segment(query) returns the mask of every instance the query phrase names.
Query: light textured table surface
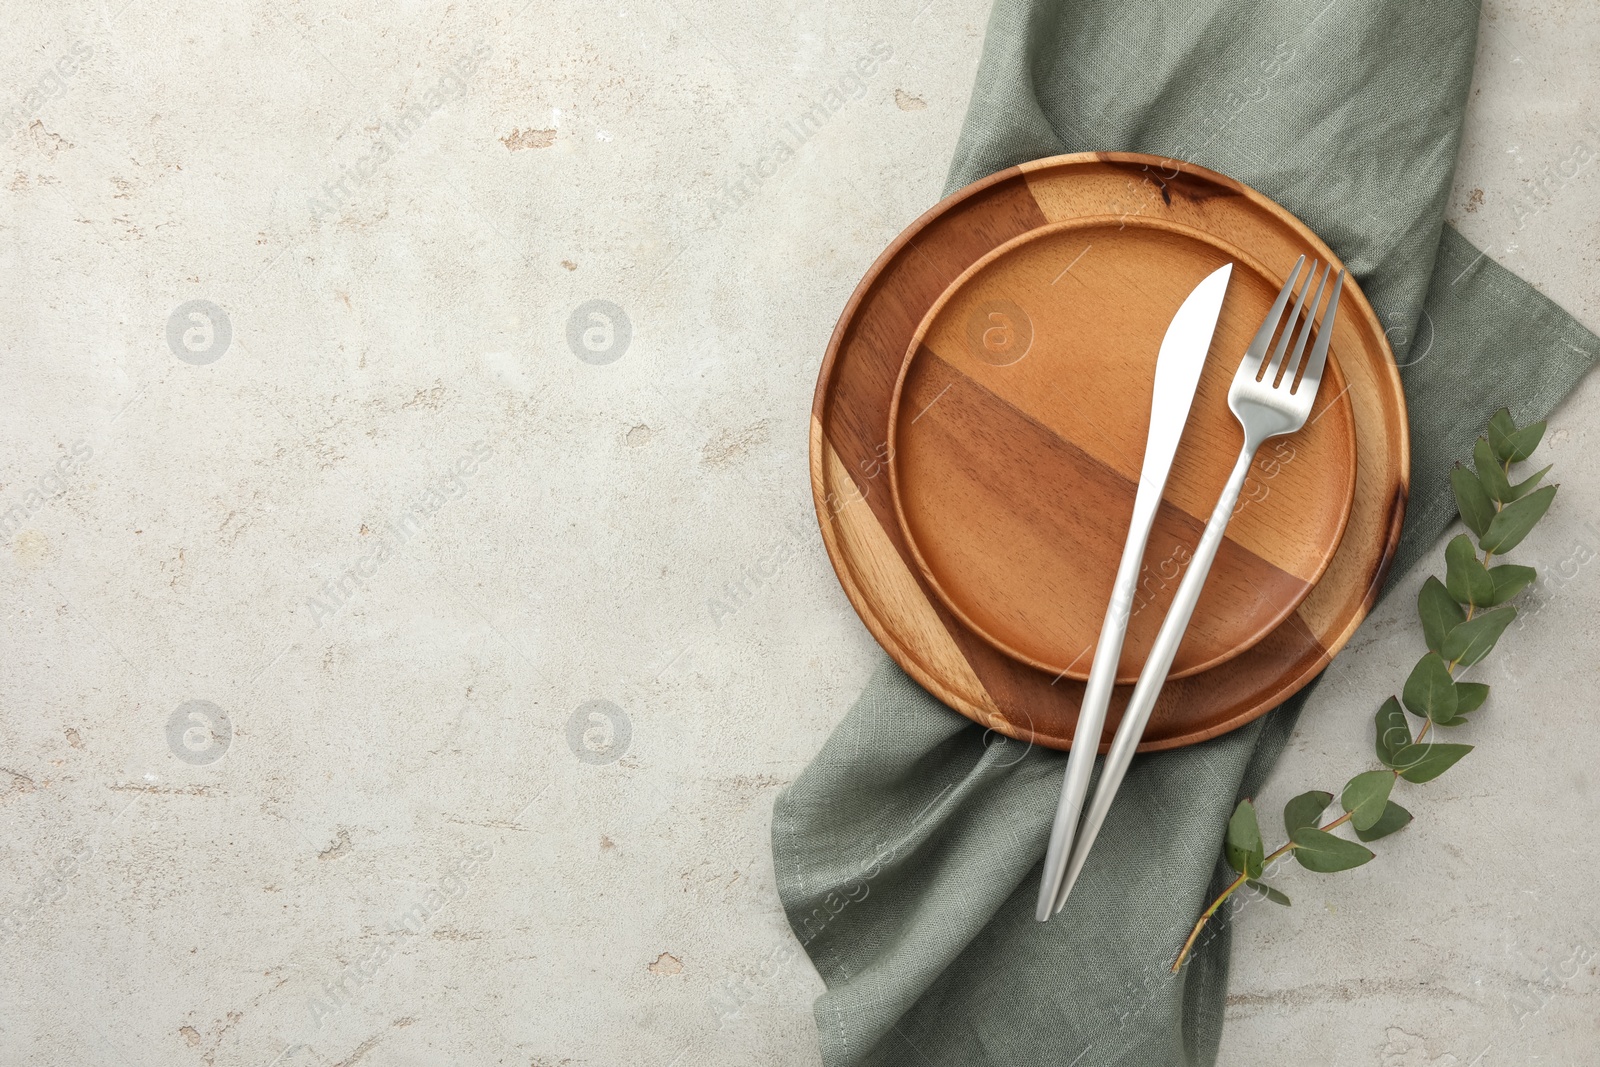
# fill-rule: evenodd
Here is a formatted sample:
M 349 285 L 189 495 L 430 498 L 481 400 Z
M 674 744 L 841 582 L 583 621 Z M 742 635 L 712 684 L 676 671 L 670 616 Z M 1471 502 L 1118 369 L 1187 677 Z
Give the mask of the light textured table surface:
M 72 0 L 5 12 L 0 69 L 10 106 L 0 176 L 6 296 L 0 316 L 0 597 L 0 1062 L 106 1064 L 815 1064 L 814 976 L 779 911 L 768 848 L 769 809 L 851 703 L 880 654 L 841 593 L 815 531 L 805 467 L 810 396 L 823 346 L 848 293 L 881 247 L 938 197 L 981 49 L 984 0 L 881 0 L 857 5 L 394 3 L 276 0 L 252 5 Z M 1296 907 L 1243 910 L 1222 1062 L 1447 1067 L 1587 1063 L 1600 1043 L 1600 914 L 1594 905 L 1600 540 L 1600 383 L 1590 380 L 1553 420 L 1548 450 L 1564 490 L 1523 554 L 1551 568 L 1534 613 L 1486 665 L 1495 703 L 1465 731 L 1480 751 L 1416 800 L 1417 822 L 1356 873 L 1281 878 Z M 1590 4 L 1489 3 L 1451 218 L 1471 237 L 1580 317 L 1600 327 L 1600 13 Z M 1261 804 L 1338 783 L 1368 762 L 1372 710 L 1415 658 L 1410 576 L 1332 667 Z M 1449 337 L 1417 338 L 1423 358 L 1451 358 Z

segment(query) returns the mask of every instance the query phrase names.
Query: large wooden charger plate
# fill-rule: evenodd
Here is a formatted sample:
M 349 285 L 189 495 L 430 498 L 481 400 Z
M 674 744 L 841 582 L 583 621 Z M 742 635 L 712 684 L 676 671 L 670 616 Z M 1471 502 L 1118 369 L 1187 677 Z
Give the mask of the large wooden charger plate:
M 906 229 L 869 270 L 844 310 L 824 358 L 813 408 L 810 457 L 812 485 L 825 545 L 847 596 L 875 638 L 912 677 L 952 708 L 1008 736 L 1054 748 L 1069 748 L 1084 685 L 1011 656 L 963 622 L 925 579 L 897 519 L 891 488 L 890 419 L 897 381 L 919 327 L 952 282 L 1002 245 L 1055 224 L 1101 216 L 1174 223 L 1245 254 L 1253 294 L 1263 278 L 1282 278 L 1300 255 L 1340 263 L 1327 246 L 1288 212 L 1238 182 L 1196 166 L 1129 152 L 1059 156 L 1002 172 L 955 193 Z M 1222 663 L 1167 683 L 1146 730 L 1141 750 L 1166 749 L 1202 741 L 1242 725 L 1282 702 L 1313 678 L 1354 633 L 1381 587 L 1399 538 L 1408 485 L 1409 456 L 1403 395 L 1384 333 L 1358 286 L 1347 281 L 1332 344 L 1343 384 L 1325 383 L 1319 407 L 1346 411 L 1354 430 L 1355 480 L 1342 537 L 1321 576 L 1292 611 L 1255 642 Z M 1143 412 L 1128 413 L 1135 472 L 1149 418 L 1147 394 Z M 1121 684 L 1114 691 L 1106 738 L 1118 723 L 1131 688 Z M 1269 444 L 1252 476 L 1273 481 L 1275 454 Z M 1082 600 L 1096 630 L 1106 598 Z M 1233 370 L 1210 366 L 1194 410 L 1205 406 L 1212 375 Z M 1128 517 L 1105 519 L 1118 546 Z M 1209 362 L 1238 359 L 1217 346 Z M 1270 483 L 1259 516 L 1279 489 Z M 1283 493 L 1301 481 L 1283 473 Z M 1143 613 L 1160 618 L 1160 601 Z M 1185 443 L 1199 424 L 1192 417 Z M 1161 563 L 1152 550 L 1145 563 Z
M 1002 652 L 1053 676 L 1086 680 L 1131 516 L 1149 424 L 1156 358 L 1170 319 L 1197 283 L 1225 264 L 1234 264 L 1222 310 L 1146 553 L 1116 680 L 1136 682 L 1190 555 L 1243 445 L 1242 432 L 1226 401 L 1234 371 L 1283 283 L 1249 255 L 1204 232 L 1157 218 L 1100 216 L 1052 223 L 1005 242 L 962 273 L 936 301 L 912 337 L 890 407 L 891 489 L 901 531 L 924 580 L 963 625 Z M 1355 482 L 1354 421 L 1335 349 L 1306 427 L 1263 450 L 1207 580 L 1169 677 L 1188 677 L 1242 653 L 1274 631 L 1302 602 L 1334 556 L 1350 510 Z

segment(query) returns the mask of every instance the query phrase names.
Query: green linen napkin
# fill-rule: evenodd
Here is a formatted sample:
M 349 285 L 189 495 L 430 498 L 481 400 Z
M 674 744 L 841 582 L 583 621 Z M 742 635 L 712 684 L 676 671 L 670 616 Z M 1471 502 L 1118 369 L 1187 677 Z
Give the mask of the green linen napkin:
M 828 987 L 815 1010 L 826 1065 L 1213 1064 L 1220 1039 L 1229 947 L 1226 922 L 1214 929 L 1180 977 L 1165 969 L 1205 901 L 1226 882 L 1217 860 L 1227 817 L 1239 797 L 1256 792 L 1291 732 L 1304 695 L 1248 726 L 1205 744 L 1136 759 L 1066 911 L 1046 925 L 1032 918 L 1041 862 L 1064 768 L 1064 754 L 1009 743 L 943 706 L 887 660 L 817 758 L 774 805 L 773 846 L 778 887 L 791 924 Z M 1138 150 L 1195 161 L 1244 181 L 1284 204 L 1327 240 L 1353 271 L 1391 334 L 1408 396 L 1413 460 L 1412 493 L 1396 574 L 1433 545 L 1454 515 L 1445 474 L 1495 408 L 1507 404 L 1519 422 L 1543 416 L 1589 368 L 1600 343 L 1570 317 L 1443 224 L 1475 51 L 1478 0 L 1156 0 L 1152 2 L 997 0 L 948 189 L 1025 160 L 1078 150 Z

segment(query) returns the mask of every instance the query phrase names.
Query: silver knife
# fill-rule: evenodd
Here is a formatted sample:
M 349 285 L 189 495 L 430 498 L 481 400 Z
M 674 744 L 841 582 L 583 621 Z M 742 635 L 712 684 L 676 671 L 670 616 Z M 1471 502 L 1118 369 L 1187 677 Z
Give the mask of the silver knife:
M 1191 291 L 1170 322 L 1158 353 L 1149 431 L 1130 526 L 1080 707 L 1059 804 L 1045 859 L 1035 918 L 1046 922 L 1059 907 L 1058 900 L 1104 725 L 1146 545 L 1202 371 L 1233 266 L 1230 262 L 1210 274 Z

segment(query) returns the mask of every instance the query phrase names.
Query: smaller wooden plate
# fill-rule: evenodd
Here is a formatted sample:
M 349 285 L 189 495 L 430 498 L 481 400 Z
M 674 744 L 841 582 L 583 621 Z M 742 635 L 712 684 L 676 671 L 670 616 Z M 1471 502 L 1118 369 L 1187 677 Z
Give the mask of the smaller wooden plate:
M 1156 356 L 1171 317 L 1198 282 L 1226 262 L 1235 264 L 1212 345 L 1152 533 L 1118 672 L 1119 683 L 1135 682 L 1203 527 L 1242 446 L 1242 432 L 1225 399 L 1239 361 L 1283 281 L 1214 235 L 1158 217 L 1092 216 L 1041 226 L 993 249 L 956 278 L 923 317 L 907 349 L 889 409 L 890 479 L 894 507 L 907 545 L 928 586 L 969 629 L 1002 653 L 1056 677 L 1086 679 L 1129 524 L 1149 425 Z M 1308 426 L 1262 450 L 1272 476 L 1256 476 L 1234 516 L 1170 674 L 1182 678 L 1211 668 L 1253 647 L 1296 611 L 1340 546 L 1357 480 L 1354 419 L 1335 351 Z

